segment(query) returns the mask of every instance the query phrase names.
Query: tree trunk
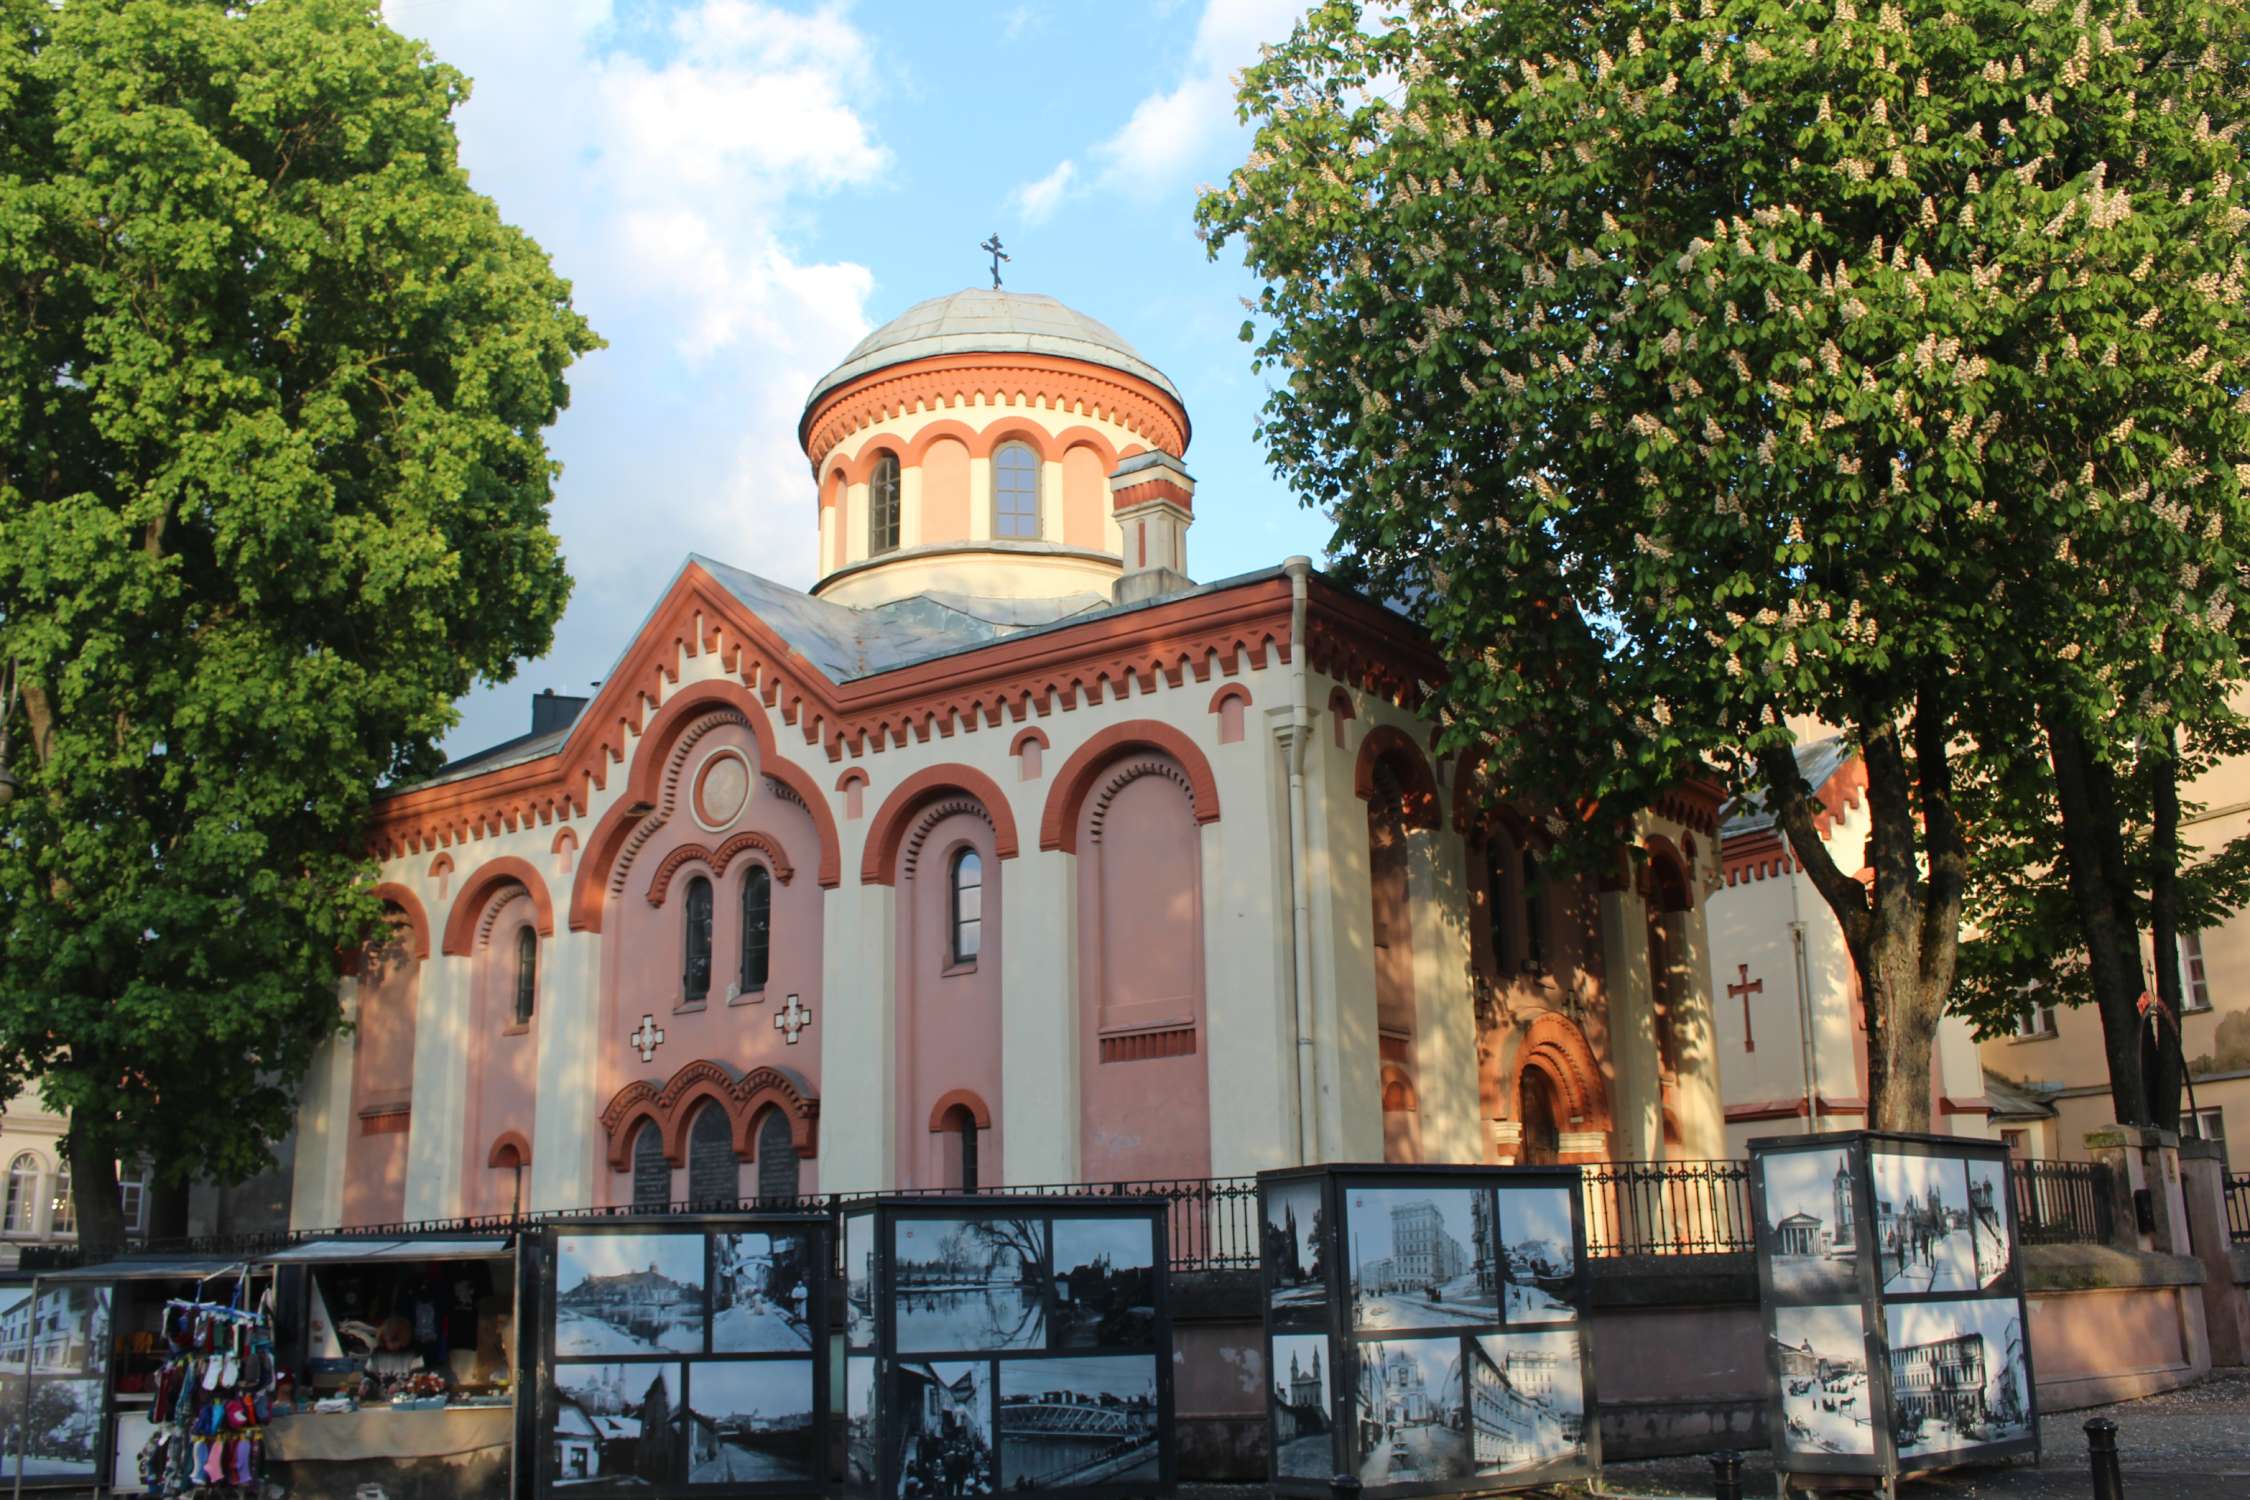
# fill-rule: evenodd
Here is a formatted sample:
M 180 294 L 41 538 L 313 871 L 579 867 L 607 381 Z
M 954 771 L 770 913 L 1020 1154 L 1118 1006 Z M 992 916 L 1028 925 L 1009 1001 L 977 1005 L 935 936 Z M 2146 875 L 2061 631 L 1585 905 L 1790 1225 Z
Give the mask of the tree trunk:
M 2154 866 L 2151 876 L 2151 918 L 2155 993 L 2162 1005 L 2142 1030 L 2150 1119 L 2159 1129 L 2178 1132 L 2185 1059 L 2181 1033 L 2183 1002 L 2178 920 L 2179 821 L 2178 770 L 2173 733 L 2168 730 L 2153 765 L 2153 808 Z
M 2107 768 L 2097 764 L 2081 733 L 2059 713 L 2042 707 L 2040 720 L 2047 736 L 2061 818 L 2066 874 L 2087 950 L 2090 978 L 2101 1022 L 2114 1114 L 2119 1124 L 2142 1125 L 2149 1123 L 2148 1093 L 2141 1066 L 2142 1041 L 2137 1002 L 2142 987 L 2136 935 L 2102 846 L 2116 834 L 2114 794 L 2110 793 Z M 2108 830 L 2104 829 L 2104 806 L 2108 808 Z
M 77 1206 L 78 1244 L 89 1259 L 111 1257 L 123 1250 L 126 1242 L 114 1149 L 107 1136 L 85 1113 L 74 1112 L 65 1138 L 71 1163 L 73 1192 Z

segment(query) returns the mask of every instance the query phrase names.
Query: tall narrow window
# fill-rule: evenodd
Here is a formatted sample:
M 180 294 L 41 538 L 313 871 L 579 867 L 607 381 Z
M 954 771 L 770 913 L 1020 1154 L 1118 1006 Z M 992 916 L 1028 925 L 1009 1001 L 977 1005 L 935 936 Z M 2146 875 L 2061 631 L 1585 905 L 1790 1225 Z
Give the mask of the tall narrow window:
M 1526 848 L 1522 861 L 1523 906 L 1525 923 L 1525 963 L 1531 969 L 1544 971 L 1546 967 L 1547 923 L 1547 903 L 1542 870 L 1537 856 Z
M 993 536 L 1003 538 L 1036 539 L 1041 535 L 1040 516 L 1041 465 L 1039 457 L 1027 444 L 1013 443 L 1001 447 L 993 458 L 992 475 L 994 499 Z
M 10 1166 L 7 1184 L 4 1219 L 0 1219 L 0 1225 L 9 1233 L 29 1233 L 35 1226 L 34 1205 L 39 1197 L 40 1163 L 34 1154 L 27 1152 L 17 1156 Z
M 1523 967 L 1523 958 L 1513 932 L 1514 899 L 1510 884 L 1510 867 L 1514 862 L 1512 849 L 1495 837 L 1487 851 L 1487 910 L 1488 932 L 1496 979 L 1503 985 L 1511 982 Z
M 683 995 L 685 1003 L 700 1003 L 708 994 L 711 979 L 713 902 L 711 883 L 707 877 L 697 876 L 687 886 L 684 904 L 685 913 Z
M 2199 933 L 2185 933 L 2178 938 L 2183 984 L 2183 1011 L 2204 1011 L 2212 1008 L 2205 961 Z
M 74 1199 L 71 1164 L 65 1160 L 58 1168 L 51 1203 L 50 1231 L 58 1235 L 74 1235 L 76 1231 Z
M 950 932 L 949 950 L 951 962 L 955 965 L 975 962 L 981 949 L 981 859 L 974 849 L 964 848 L 953 857 L 950 868 L 949 893 Z
M 633 1186 L 633 1207 L 638 1212 L 662 1212 L 668 1207 L 671 1184 L 670 1166 L 664 1154 L 660 1129 L 652 1120 L 642 1124 L 635 1139 L 632 1158 Z
M 121 1163 L 119 1169 L 120 1210 L 127 1233 L 139 1233 L 145 1229 L 143 1218 L 146 1209 L 148 1169 L 146 1164 L 130 1168 Z
M 691 1122 L 688 1153 L 690 1201 L 699 1204 L 733 1203 L 739 1199 L 739 1163 L 732 1147 L 730 1122 L 723 1108 L 715 1101 L 703 1103 Z
M 871 473 L 868 490 L 868 552 L 870 557 L 896 550 L 900 545 L 900 469 L 896 457 L 886 453 L 878 458 Z
M 966 1108 L 958 1108 L 958 1120 L 960 1163 L 960 1186 L 962 1191 L 972 1193 L 978 1191 L 978 1128 L 974 1114 Z
M 767 985 L 769 966 L 771 902 L 771 876 L 764 866 L 752 863 L 746 872 L 741 889 L 741 945 L 738 982 L 740 992 L 747 994 L 762 991 Z
M 761 1198 L 784 1199 L 797 1197 L 799 1187 L 799 1161 L 788 1120 L 781 1110 L 769 1107 L 759 1121 L 756 1136 L 758 1194 Z
M 534 1014 L 537 978 L 537 933 L 533 927 L 527 926 L 518 929 L 514 989 L 513 1021 L 516 1026 L 528 1026 Z

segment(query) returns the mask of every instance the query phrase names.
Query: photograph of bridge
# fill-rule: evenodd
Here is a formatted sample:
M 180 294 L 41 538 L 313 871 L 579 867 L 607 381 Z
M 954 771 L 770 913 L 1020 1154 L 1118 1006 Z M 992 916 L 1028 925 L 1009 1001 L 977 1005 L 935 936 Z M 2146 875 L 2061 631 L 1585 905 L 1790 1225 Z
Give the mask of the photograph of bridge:
M 845 1361 L 846 1488 L 854 1490 L 870 1490 L 879 1484 L 879 1447 L 875 1417 L 875 1383 L 877 1360 L 871 1356 L 851 1355 Z
M 1043 1349 L 1047 1346 L 1045 1274 L 1046 1221 L 1032 1218 L 902 1219 L 895 1221 L 894 1283 L 897 1349 L 904 1354 L 980 1350 Z
M 1863 1321 L 1858 1305 L 1778 1307 L 1769 1352 L 1789 1449 L 1802 1453 L 1872 1455 L 1875 1448 Z
M 1326 1266 L 1322 1246 L 1324 1231 L 1321 1181 L 1313 1179 L 1270 1184 L 1264 1188 L 1264 1263 L 1268 1270 L 1270 1302 L 1275 1313 L 1303 1326 L 1312 1326 L 1326 1302 Z
M 1960 1158 L 1875 1150 L 1871 1156 L 1875 1210 L 1874 1239 L 1882 1270 L 1882 1289 L 1885 1295 L 1974 1290 L 1978 1284 L 1964 1167 Z
M 689 1363 L 686 1403 L 678 1416 L 690 1484 L 759 1483 L 811 1480 L 814 1474 L 813 1363 L 810 1358 Z
M 986 1495 L 994 1489 L 993 1395 L 988 1361 L 968 1362 L 902 1362 L 894 1367 L 891 1409 L 899 1443 L 897 1500 Z
M 1472 1459 L 1463 1400 L 1464 1340 L 1454 1336 L 1365 1343 L 1359 1346 L 1355 1411 L 1360 1483 L 1368 1487 L 1439 1483 L 1465 1478 L 1471 1473 Z
M 1540 1332 L 1481 1335 L 1467 1341 L 1463 1379 L 1465 1414 L 1474 1471 L 1480 1475 L 1497 1475 L 1536 1469 L 1586 1457 L 1584 1392 L 1578 1333 L 1570 1329 Z
M 701 1234 L 636 1234 L 563 1235 L 558 1243 L 555 1355 L 562 1356 L 703 1352 L 705 1335 L 704 1238 Z
M 812 1347 L 807 1302 L 810 1241 L 802 1235 L 755 1232 L 713 1236 L 711 1342 L 714 1353 L 756 1353 L 804 1350 Z
M 1489 1324 L 1499 1321 L 1497 1262 L 1490 1193 L 1484 1188 L 1417 1186 L 1393 1188 L 1352 1187 L 1346 1191 L 1346 1252 L 1355 1328 L 1365 1331 Z
M 1761 1158 L 1764 1181 L 1759 1236 L 1766 1250 L 1775 1301 L 1786 1303 L 1836 1303 L 1857 1297 L 1853 1183 L 1849 1151 L 1841 1147 L 1814 1150 L 1769 1152 Z
M 1063 1216 L 1051 1221 L 1054 1294 L 1050 1346 L 1059 1350 L 1145 1346 L 1155 1335 L 1154 1239 L 1151 1223 L 1145 1218 L 1125 1219 Z
M 1158 1478 L 1157 1371 L 1153 1354 L 1008 1360 L 1001 1363 L 999 1412 L 1001 1485 L 1009 1491 L 1154 1481 Z
M 1499 1231 L 1505 1250 L 1503 1271 L 1505 1320 L 1509 1325 L 1561 1323 L 1575 1321 L 1574 1297 L 1576 1268 L 1571 1189 L 1560 1187 L 1503 1188 L 1497 1191 Z
M 1325 1365 L 1328 1340 L 1325 1334 L 1278 1334 L 1272 1339 L 1269 1358 L 1272 1375 L 1270 1396 L 1274 1477 L 1328 1480 L 1333 1475 L 1332 1434 L 1333 1410 Z

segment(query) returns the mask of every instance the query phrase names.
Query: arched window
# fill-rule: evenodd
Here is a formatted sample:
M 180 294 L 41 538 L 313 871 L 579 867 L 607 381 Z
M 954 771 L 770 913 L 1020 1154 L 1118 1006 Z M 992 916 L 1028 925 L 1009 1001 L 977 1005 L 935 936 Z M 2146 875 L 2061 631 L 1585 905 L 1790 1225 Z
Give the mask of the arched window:
M 534 928 L 527 925 L 518 930 L 516 945 L 513 1014 L 514 1024 L 519 1027 L 529 1025 L 534 1014 L 537 978 L 537 934 Z
M 870 557 L 896 550 L 900 544 L 900 469 L 896 456 L 886 453 L 878 457 L 871 474 L 868 489 L 868 553 Z
M 1002 446 L 993 457 L 992 476 L 994 502 L 992 535 L 1002 538 L 1036 539 L 1041 535 L 1040 517 L 1041 463 L 1038 455 L 1026 444 L 1012 443 Z
M 524 1162 L 520 1151 L 512 1142 L 497 1148 L 493 1160 L 494 1169 L 510 1172 L 511 1176 L 511 1200 L 508 1212 L 512 1218 L 522 1213 L 522 1196 Z
M 949 953 L 951 963 L 956 965 L 972 963 L 977 959 L 981 946 L 981 859 L 974 849 L 965 847 L 954 856 L 949 868 Z
M 739 1173 L 731 1141 L 730 1123 L 724 1110 L 715 1100 L 703 1104 L 694 1116 L 690 1130 L 688 1154 L 690 1201 L 703 1204 L 735 1202 L 739 1197 Z
M 762 991 L 766 987 L 769 969 L 771 902 L 771 875 L 762 865 L 752 863 L 746 871 L 741 888 L 741 943 L 738 980 L 739 992 L 746 994 Z
M 956 1121 L 959 1139 L 959 1176 L 961 1191 L 974 1193 L 978 1190 L 978 1128 L 974 1114 L 966 1108 L 958 1108 Z
M 632 1155 L 633 1187 L 633 1208 L 639 1212 L 661 1212 L 668 1206 L 671 1184 L 670 1166 L 664 1155 L 661 1133 L 654 1121 L 645 1121 L 635 1138 Z
M 683 999 L 688 1003 L 700 1003 L 707 997 L 710 985 L 712 962 L 713 895 L 710 879 L 699 874 L 688 883 L 684 903 Z
M 760 1119 L 755 1138 L 757 1162 L 757 1191 L 760 1198 L 783 1199 L 797 1196 L 799 1189 L 799 1163 L 788 1119 L 780 1109 L 768 1108 Z
M 58 1236 L 75 1234 L 76 1226 L 71 1164 L 66 1160 L 59 1165 L 51 1201 L 50 1231 Z
M 34 1207 L 38 1198 L 41 1170 L 38 1158 L 33 1153 L 25 1152 L 17 1156 L 10 1165 L 7 1183 L 4 1218 L 0 1218 L 0 1227 L 9 1233 L 30 1233 L 35 1227 Z
M 1524 963 L 1527 968 L 1543 972 L 1547 966 L 1547 930 L 1548 914 L 1543 872 L 1537 856 L 1527 847 L 1522 856 L 1522 896 L 1525 926 Z

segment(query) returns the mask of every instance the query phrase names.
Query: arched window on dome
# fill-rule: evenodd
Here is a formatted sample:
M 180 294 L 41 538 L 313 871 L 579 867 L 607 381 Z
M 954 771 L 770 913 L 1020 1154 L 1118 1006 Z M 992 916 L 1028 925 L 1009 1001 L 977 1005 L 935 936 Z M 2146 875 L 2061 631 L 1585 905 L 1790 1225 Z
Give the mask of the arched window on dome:
M 1024 443 L 1008 443 L 995 452 L 992 465 L 994 507 L 992 533 L 996 538 L 1037 539 L 1041 536 L 1040 514 L 1041 462 L 1036 452 Z
M 900 545 L 900 469 L 897 457 L 885 452 L 878 457 L 870 477 L 868 491 L 868 553 L 870 557 L 896 550 Z

